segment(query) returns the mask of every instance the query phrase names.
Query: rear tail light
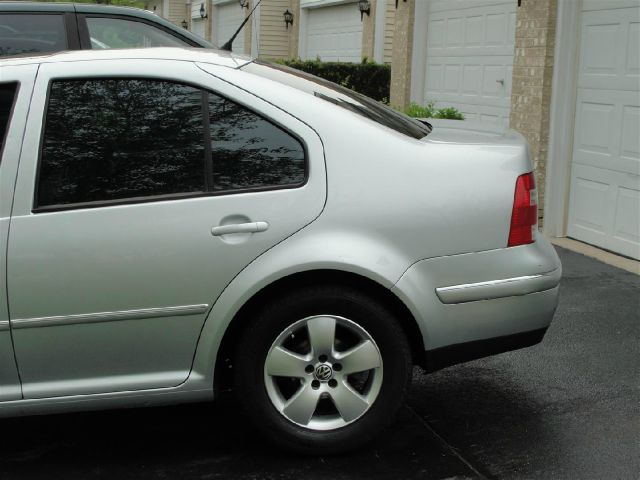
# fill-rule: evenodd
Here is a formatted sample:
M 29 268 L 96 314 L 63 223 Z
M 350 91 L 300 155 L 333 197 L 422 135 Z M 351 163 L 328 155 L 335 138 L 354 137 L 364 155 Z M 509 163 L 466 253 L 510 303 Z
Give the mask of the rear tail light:
M 537 192 L 535 186 L 535 181 L 533 173 L 529 172 L 518 177 L 516 183 L 513 208 L 508 243 L 508 247 L 533 243 L 535 238 L 535 230 L 537 227 Z

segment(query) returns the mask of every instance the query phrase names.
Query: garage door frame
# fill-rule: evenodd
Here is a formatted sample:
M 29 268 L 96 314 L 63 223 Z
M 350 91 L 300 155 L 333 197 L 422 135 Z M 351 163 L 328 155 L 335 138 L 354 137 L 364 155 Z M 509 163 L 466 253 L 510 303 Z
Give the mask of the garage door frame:
M 550 112 L 550 131 L 546 169 L 543 232 L 550 237 L 567 237 L 570 188 L 574 140 L 575 118 L 578 84 L 578 71 L 581 39 L 581 25 L 584 0 L 558 3 L 554 68 Z M 609 0 L 608 7 L 613 8 L 623 8 L 629 5 L 628 0 Z

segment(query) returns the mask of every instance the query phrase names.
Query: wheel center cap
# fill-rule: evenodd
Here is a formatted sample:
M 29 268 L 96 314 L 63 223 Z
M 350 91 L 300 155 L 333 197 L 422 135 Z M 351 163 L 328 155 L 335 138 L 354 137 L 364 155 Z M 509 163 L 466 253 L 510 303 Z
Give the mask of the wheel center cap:
M 317 380 L 322 381 L 327 381 L 332 378 L 333 374 L 333 370 L 331 366 L 324 364 L 320 364 L 322 365 L 317 366 L 315 370 L 315 376 Z

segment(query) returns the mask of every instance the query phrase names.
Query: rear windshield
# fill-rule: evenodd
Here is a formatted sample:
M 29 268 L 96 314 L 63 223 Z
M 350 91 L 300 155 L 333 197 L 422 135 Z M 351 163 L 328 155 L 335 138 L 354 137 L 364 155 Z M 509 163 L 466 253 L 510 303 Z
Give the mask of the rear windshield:
M 425 122 L 421 122 L 405 115 L 383 104 L 363 95 L 329 81 L 286 66 L 259 61 L 255 61 L 242 67 L 246 71 L 278 82 L 310 94 L 358 114 L 401 133 L 420 140 L 431 132 L 431 125 Z

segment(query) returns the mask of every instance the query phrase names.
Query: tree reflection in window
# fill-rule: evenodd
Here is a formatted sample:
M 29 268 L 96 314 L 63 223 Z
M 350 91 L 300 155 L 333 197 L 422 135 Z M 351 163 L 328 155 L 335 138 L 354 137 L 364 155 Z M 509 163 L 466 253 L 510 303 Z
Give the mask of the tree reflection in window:
M 59 206 L 167 195 L 233 191 L 269 187 L 296 186 L 304 183 L 306 171 L 304 149 L 299 141 L 266 119 L 235 103 L 219 96 L 187 85 L 148 79 L 93 79 L 87 80 L 54 81 L 51 86 L 41 158 L 36 207 Z M 210 134 L 211 157 L 207 159 L 209 148 L 205 148 L 205 137 Z M 209 112 L 203 116 L 203 108 Z
M 203 192 L 205 188 L 203 167 L 204 151 L 203 139 L 202 92 L 194 87 L 164 81 L 129 79 L 54 81 L 51 87 L 42 152 L 37 206 L 68 204 L 182 193 Z
M 221 191 L 291 185 L 298 185 L 304 182 L 305 174 L 304 150 L 299 141 L 272 123 L 239 105 L 216 95 L 210 93 L 209 102 L 209 110 L 214 191 Z

